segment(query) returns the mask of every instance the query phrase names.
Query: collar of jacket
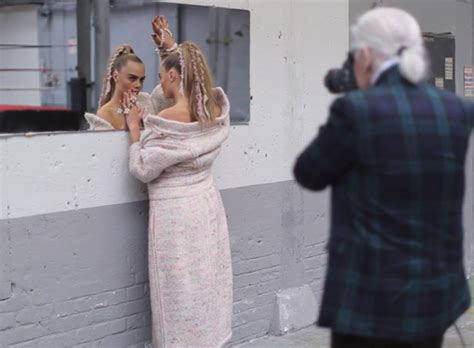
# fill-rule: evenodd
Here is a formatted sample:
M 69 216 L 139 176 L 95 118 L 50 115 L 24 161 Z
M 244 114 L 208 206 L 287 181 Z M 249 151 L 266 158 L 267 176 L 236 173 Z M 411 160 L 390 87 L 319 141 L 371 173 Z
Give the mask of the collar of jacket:
M 387 60 L 379 66 L 379 67 L 375 72 L 372 77 L 371 82 L 372 85 L 375 85 L 378 80 L 383 73 L 391 68 L 395 66 L 399 66 L 400 62 L 400 57 L 397 56 Z
M 413 84 L 402 76 L 399 70 L 399 65 L 396 65 L 391 67 L 382 73 L 373 86 L 375 87 L 382 86 L 400 84 L 408 84 L 413 85 Z

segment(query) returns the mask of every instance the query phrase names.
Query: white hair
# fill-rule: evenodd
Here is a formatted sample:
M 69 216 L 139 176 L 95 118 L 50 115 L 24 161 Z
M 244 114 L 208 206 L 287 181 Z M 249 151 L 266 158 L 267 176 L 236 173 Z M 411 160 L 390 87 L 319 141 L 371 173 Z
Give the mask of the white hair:
M 378 7 L 363 14 L 352 28 L 352 49 L 359 49 L 365 47 L 372 49 L 376 56 L 377 64 L 381 64 L 387 60 L 399 56 L 400 58 L 400 65 L 399 67 L 401 75 L 413 83 L 417 83 L 425 79 L 428 72 L 428 66 L 422 33 L 419 25 L 415 18 L 407 12 L 400 9 L 383 7 Z

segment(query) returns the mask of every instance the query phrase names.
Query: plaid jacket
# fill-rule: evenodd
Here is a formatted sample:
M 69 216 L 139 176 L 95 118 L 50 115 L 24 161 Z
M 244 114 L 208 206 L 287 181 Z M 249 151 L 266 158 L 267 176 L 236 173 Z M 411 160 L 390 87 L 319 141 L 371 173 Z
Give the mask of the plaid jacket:
M 462 209 L 464 190 L 464 164 L 474 116 L 474 106 L 450 93 L 439 90 L 427 84 L 414 85 L 401 77 L 397 66 L 383 74 L 375 86 L 367 90 L 351 92 L 333 103 L 327 123 L 321 128 L 317 137 L 298 158 L 294 170 L 295 177 L 302 186 L 314 190 L 322 190 L 328 185 L 332 186 L 331 205 L 331 227 L 328 248 L 328 266 L 318 324 L 341 334 L 414 341 L 441 334 L 470 306 L 470 297 L 463 265 L 463 240 Z

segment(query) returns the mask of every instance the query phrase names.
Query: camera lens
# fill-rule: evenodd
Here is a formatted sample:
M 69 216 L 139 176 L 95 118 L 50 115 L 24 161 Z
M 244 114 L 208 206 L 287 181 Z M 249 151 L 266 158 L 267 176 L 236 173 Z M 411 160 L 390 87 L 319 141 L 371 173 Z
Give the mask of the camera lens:
M 324 81 L 325 87 L 332 93 L 337 94 L 342 93 L 346 93 L 352 90 L 357 89 L 357 87 L 353 70 L 353 59 L 351 54 L 349 54 L 348 57 L 343 64 L 342 68 L 338 69 L 333 69 L 329 70 L 325 77 Z

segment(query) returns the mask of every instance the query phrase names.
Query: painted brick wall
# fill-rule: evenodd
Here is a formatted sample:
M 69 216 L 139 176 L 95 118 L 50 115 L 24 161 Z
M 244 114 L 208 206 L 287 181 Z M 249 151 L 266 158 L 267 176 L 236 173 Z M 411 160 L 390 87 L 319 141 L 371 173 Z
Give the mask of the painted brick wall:
M 48 136 L 0 138 L 0 347 L 141 347 L 150 340 L 150 314 L 147 285 L 146 252 L 146 205 L 143 190 L 128 174 L 125 155 L 128 142 L 125 134 L 113 133 L 67 134 Z M 347 45 L 348 2 L 340 0 L 306 2 L 281 0 L 282 7 L 268 5 L 260 0 L 222 1 L 222 6 L 230 5 L 251 10 L 251 86 L 253 98 L 250 125 L 232 128 L 230 137 L 216 166 L 216 175 L 228 214 L 234 270 L 234 344 L 267 334 L 272 322 L 277 291 L 309 284 L 319 299 L 325 264 L 325 245 L 328 225 L 327 193 L 313 194 L 299 190 L 291 179 L 291 164 L 297 153 L 316 132 L 317 125 L 325 120 L 330 97 L 320 83 L 326 70 L 342 61 Z M 276 89 L 275 71 L 280 79 Z M 308 44 L 309 40 L 326 45 Z M 328 32 L 335 38 L 327 41 Z M 201 1 L 208 5 L 216 2 Z
M 97 209 L 81 210 L 70 213 L 61 213 L 1 221 L 0 227 L 5 243 L 0 244 L 0 252 L 9 266 L 4 275 L 8 278 L 9 291 L 0 298 L 0 347 L 90 347 L 97 343 L 107 347 L 124 347 L 145 342 L 150 338 L 150 323 L 146 261 L 146 218 L 147 204 L 143 202 Z
M 143 346 L 150 338 L 150 314 L 147 279 L 146 232 L 147 202 L 141 202 L 4 220 L 0 224 L 3 239 L 0 250 L 8 267 L 4 272 L 9 287 L 0 300 L 0 347 L 28 348 L 39 347 L 114 347 Z M 229 222 L 234 272 L 234 292 L 233 345 L 267 334 L 273 319 L 276 291 L 310 284 L 316 294 L 320 292 L 324 270 L 327 223 L 327 195 L 303 192 L 292 181 L 222 191 Z

